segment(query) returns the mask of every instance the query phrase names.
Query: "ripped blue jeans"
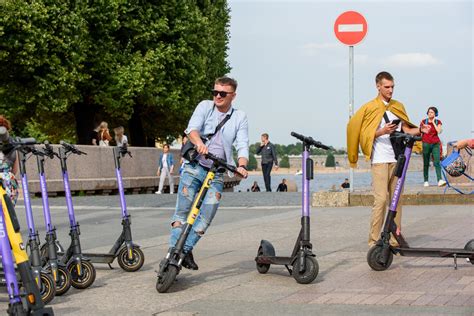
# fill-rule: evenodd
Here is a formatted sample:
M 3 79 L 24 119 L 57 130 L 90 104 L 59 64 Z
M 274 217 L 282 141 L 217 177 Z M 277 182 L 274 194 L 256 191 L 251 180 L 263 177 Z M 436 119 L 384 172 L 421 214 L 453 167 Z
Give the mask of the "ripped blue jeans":
M 181 176 L 179 186 L 175 212 L 171 220 L 171 225 L 177 221 L 184 225 L 191 210 L 195 197 L 198 194 L 203 182 L 207 175 L 207 171 L 197 163 L 186 163 Z M 224 186 L 224 175 L 221 173 L 216 173 L 214 178 L 209 188 L 201 206 L 199 214 L 188 236 L 184 246 L 184 253 L 190 252 L 210 225 L 216 213 L 221 197 Z M 181 233 L 183 225 L 178 227 L 172 227 L 169 243 L 170 247 L 174 247 Z

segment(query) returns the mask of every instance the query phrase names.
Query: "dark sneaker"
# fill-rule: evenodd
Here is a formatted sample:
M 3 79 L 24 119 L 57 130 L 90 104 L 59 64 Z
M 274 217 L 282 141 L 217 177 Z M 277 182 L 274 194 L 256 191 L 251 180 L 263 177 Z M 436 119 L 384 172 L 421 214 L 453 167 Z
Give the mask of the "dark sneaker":
M 183 260 L 182 265 L 184 267 L 188 269 L 194 270 L 198 270 L 198 265 L 195 263 L 192 252 L 188 252 L 190 253 L 187 253 Z

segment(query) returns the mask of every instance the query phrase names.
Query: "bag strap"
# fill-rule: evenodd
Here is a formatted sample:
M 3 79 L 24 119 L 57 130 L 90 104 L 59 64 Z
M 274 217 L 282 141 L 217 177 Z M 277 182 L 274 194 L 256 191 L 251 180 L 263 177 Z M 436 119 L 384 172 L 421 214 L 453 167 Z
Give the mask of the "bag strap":
M 217 125 L 215 130 L 214 133 L 210 134 L 206 136 L 207 140 L 210 140 L 223 126 L 231 117 L 234 111 L 234 109 L 232 109 L 231 113 L 226 115 L 224 119 Z
M 386 113 L 385 111 L 383 116 L 386 123 L 389 123 L 390 121 L 388 117 L 387 112 Z

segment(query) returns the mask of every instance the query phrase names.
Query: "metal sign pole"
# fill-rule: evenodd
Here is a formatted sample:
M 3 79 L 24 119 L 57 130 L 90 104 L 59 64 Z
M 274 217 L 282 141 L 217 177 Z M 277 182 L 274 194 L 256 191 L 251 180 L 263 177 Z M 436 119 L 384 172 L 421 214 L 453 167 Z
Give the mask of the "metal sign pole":
M 349 120 L 354 114 L 354 46 L 350 45 L 352 46 L 349 46 Z M 349 183 L 350 183 L 349 191 L 352 192 L 354 191 L 354 172 L 352 167 L 350 167 Z

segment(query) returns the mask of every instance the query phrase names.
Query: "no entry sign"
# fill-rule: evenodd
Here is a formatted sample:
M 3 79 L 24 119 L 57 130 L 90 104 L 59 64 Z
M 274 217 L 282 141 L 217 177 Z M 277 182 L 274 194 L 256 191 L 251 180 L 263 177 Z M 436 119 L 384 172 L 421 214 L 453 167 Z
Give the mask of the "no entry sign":
M 346 45 L 352 46 L 357 44 L 362 41 L 367 33 L 367 23 L 364 17 L 360 13 L 353 11 L 346 11 L 339 16 L 336 20 L 334 26 L 334 30 L 335 34 L 339 41 Z

